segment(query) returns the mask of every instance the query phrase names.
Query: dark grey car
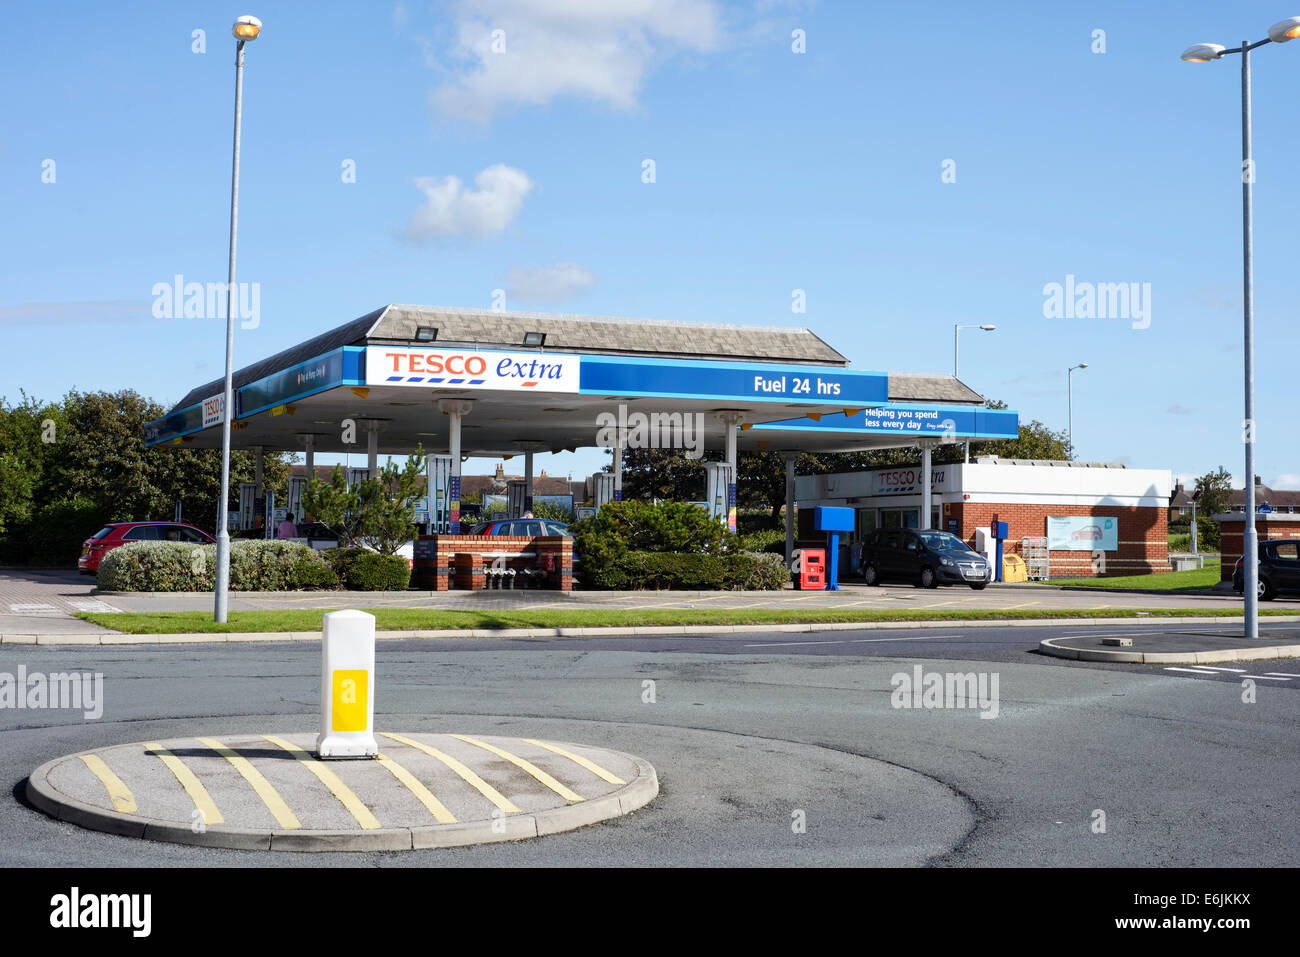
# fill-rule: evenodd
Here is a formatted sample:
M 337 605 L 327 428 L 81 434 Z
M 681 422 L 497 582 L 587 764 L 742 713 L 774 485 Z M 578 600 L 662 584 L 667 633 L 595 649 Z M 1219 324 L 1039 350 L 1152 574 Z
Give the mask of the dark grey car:
M 874 586 L 883 580 L 909 581 L 920 587 L 933 588 L 940 584 L 967 584 L 975 590 L 984 589 L 992 578 L 992 567 L 984 557 L 954 535 L 940 531 L 891 528 L 874 531 L 863 542 L 860 567 L 864 583 Z

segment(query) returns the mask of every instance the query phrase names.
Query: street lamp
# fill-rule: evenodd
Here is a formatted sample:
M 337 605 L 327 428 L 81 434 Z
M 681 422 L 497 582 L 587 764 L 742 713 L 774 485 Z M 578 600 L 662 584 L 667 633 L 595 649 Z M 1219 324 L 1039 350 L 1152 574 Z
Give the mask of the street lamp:
M 958 337 L 960 329 L 971 328 L 977 328 L 981 330 L 990 332 L 996 329 L 995 324 L 982 324 L 978 325 L 968 324 L 958 324 L 954 326 L 954 378 L 959 378 L 959 342 Z M 964 444 L 964 461 L 969 464 L 969 457 L 970 443 L 968 439 Z
M 1076 366 L 1070 367 L 1067 371 L 1068 414 L 1067 438 L 1068 442 L 1071 447 L 1071 452 L 1073 452 L 1072 432 L 1072 372 L 1076 369 L 1087 369 L 1088 363 L 1081 363 Z
M 237 40 L 230 228 L 229 236 L 228 285 L 225 368 L 222 416 L 221 488 L 218 511 L 214 604 L 214 621 L 221 624 L 227 622 L 230 546 L 228 527 L 228 509 L 231 448 L 231 420 L 234 409 L 232 374 L 232 364 L 236 294 L 235 288 L 239 161 L 242 100 L 242 80 L 245 43 L 260 36 L 261 20 L 246 15 L 238 17 L 232 27 L 232 34 Z
M 1255 473 L 1253 322 L 1253 193 L 1254 170 L 1251 152 L 1251 94 L 1250 51 L 1271 42 L 1283 43 L 1300 36 L 1300 17 L 1289 17 L 1269 27 L 1267 38 L 1255 43 L 1243 41 L 1240 48 L 1228 49 L 1218 44 L 1196 43 L 1183 52 L 1182 59 L 1189 62 L 1207 62 L 1235 52 L 1242 54 L 1242 176 L 1243 198 L 1243 300 L 1244 406 L 1243 441 L 1245 448 L 1245 523 L 1243 539 L 1244 636 L 1258 639 L 1258 564 L 1254 477 Z

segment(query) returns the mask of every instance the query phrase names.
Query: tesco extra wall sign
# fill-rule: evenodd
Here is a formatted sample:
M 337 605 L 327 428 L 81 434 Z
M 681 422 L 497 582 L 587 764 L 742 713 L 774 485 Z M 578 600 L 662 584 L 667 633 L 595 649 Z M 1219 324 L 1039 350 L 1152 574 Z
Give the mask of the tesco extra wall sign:
M 921 468 L 913 467 L 879 472 L 875 473 L 874 491 L 875 495 L 916 493 L 920 491 L 923 472 Z M 945 474 L 943 470 L 937 469 L 931 472 L 931 490 L 944 486 Z
M 202 426 L 206 428 L 224 421 L 224 394 L 220 394 L 202 401 Z
M 420 387 L 577 393 L 579 385 L 579 357 L 575 355 L 558 355 L 534 352 L 510 352 L 456 348 L 368 346 L 366 350 L 366 383 L 370 385 L 413 386 Z

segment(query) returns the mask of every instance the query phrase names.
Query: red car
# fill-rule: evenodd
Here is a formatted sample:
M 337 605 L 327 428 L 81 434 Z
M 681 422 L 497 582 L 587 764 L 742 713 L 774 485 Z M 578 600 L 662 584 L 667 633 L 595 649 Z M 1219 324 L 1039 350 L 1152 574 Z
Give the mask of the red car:
M 215 538 L 200 529 L 186 524 L 173 522 L 124 522 L 108 524 L 83 543 L 83 548 L 77 567 L 85 574 L 96 574 L 102 557 L 116 547 L 136 541 L 173 541 L 198 544 L 215 544 Z

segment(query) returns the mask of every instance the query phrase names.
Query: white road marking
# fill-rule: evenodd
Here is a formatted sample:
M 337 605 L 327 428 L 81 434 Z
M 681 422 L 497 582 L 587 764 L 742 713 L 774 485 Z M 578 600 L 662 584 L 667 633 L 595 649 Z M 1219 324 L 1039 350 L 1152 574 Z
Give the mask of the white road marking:
M 1247 673 L 1246 669 L 1242 669 L 1211 666 L 1196 666 L 1207 670 L 1214 671 L 1242 673 Z
M 1249 675 L 1246 677 L 1263 680 L 1290 680 L 1291 676 L 1285 677 L 1265 675 Z
M 56 611 L 55 607 L 51 605 L 42 603 L 27 603 L 23 604 L 10 604 L 10 611 L 16 613 L 20 613 L 38 611 Z
M 79 611 L 87 612 L 108 613 L 122 613 L 121 609 L 101 601 L 97 600 L 70 600 L 70 604 Z
M 1264 676 L 1271 677 L 1282 677 L 1288 679 L 1298 677 L 1300 677 L 1300 675 L 1285 673 L 1265 673 Z
M 855 639 L 810 641 L 798 641 L 774 643 L 748 644 L 743 646 L 747 648 L 753 648 L 831 644 L 850 643 L 863 643 L 909 641 L 917 641 L 944 638 L 954 638 L 963 637 L 958 635 L 940 636 L 932 636 L 927 635 L 911 637 Z
M 1192 668 L 1167 667 L 1163 670 L 1172 671 L 1194 673 L 1204 675 L 1213 675 L 1217 673 L 1211 671 L 1203 670 Z

